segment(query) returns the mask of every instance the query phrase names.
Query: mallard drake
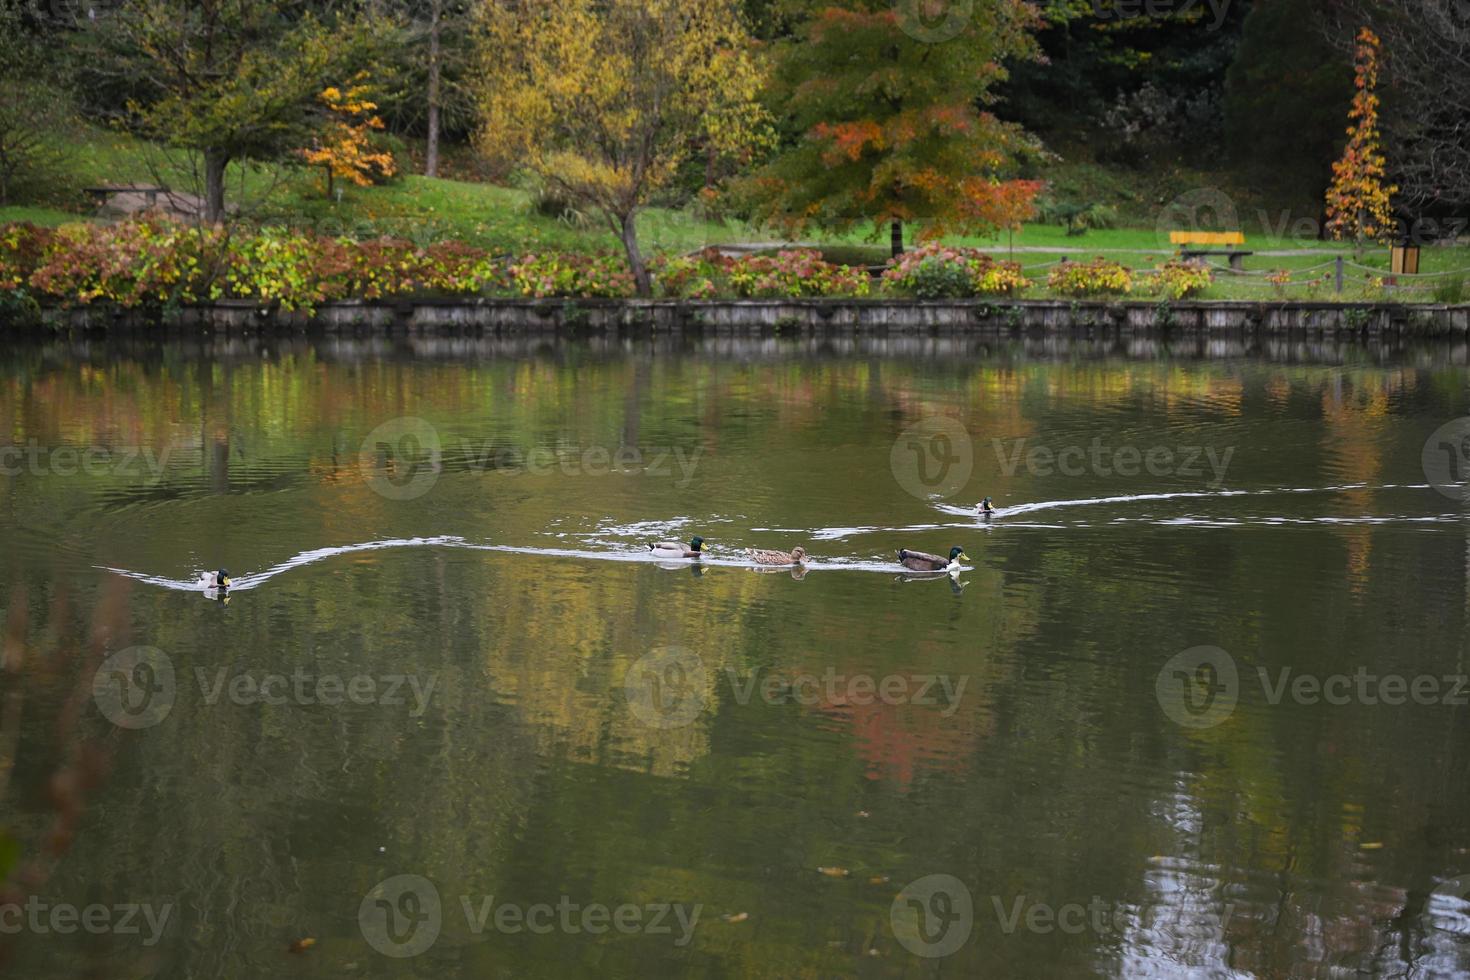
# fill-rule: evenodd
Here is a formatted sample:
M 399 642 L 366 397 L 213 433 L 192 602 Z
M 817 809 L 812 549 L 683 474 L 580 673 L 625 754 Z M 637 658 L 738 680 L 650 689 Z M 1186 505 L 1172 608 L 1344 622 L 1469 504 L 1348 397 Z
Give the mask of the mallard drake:
M 797 546 L 790 553 L 777 550 L 745 549 L 745 554 L 758 564 L 767 565 L 785 566 L 802 564 L 807 554 L 802 546 Z
M 992 498 L 987 496 L 977 505 L 977 513 L 984 515 L 990 515 L 994 513 L 995 509 L 992 502 Z
M 230 585 L 230 576 L 227 570 L 220 569 L 214 572 L 204 572 L 200 574 L 199 585 L 205 589 L 228 589 Z
M 696 536 L 691 539 L 687 548 L 682 543 L 675 541 L 665 541 L 652 543 L 648 545 L 649 550 L 658 558 L 700 558 L 705 545 L 702 537 Z
M 948 559 L 932 554 L 901 549 L 897 552 L 899 562 L 906 568 L 916 571 L 957 571 L 960 567 L 960 560 L 969 560 L 961 548 L 957 546 L 950 550 Z

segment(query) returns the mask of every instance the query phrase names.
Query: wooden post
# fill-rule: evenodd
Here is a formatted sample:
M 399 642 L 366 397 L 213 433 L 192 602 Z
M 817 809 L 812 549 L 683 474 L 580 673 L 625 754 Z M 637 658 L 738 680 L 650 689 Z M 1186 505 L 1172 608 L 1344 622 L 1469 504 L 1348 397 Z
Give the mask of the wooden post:
M 1341 294 L 1343 290 L 1344 280 L 1344 259 L 1340 254 L 1336 257 L 1335 264 L 1335 285 L 1337 294 Z

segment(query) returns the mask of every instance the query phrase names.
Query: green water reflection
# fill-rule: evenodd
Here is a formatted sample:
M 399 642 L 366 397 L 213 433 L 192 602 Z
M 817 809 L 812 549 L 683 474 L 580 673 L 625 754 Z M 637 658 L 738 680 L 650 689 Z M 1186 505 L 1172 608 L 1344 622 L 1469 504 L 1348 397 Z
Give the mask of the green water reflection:
M 1211 976 L 1452 975 L 1470 967 L 1470 906 L 1445 893 L 1470 866 L 1469 712 L 1453 683 L 1466 667 L 1467 529 L 1463 502 L 1428 485 L 1421 453 L 1430 432 L 1468 411 L 1464 346 L 1398 348 L 1184 341 L 711 341 L 385 341 L 27 346 L 0 355 L 0 579 L 16 660 L 6 678 L 4 852 L 11 902 L 169 910 L 161 932 L 52 928 L 48 912 L 0 938 L 15 975 L 198 976 Z M 1160 698 L 1160 672 L 1177 653 L 1219 647 L 1237 672 L 1231 704 L 1208 725 L 1178 724 Z M 1396 705 L 1353 691 L 1338 705 L 1279 684 L 1358 672 L 1438 680 L 1437 695 Z M 958 577 L 902 578 L 895 547 L 944 553 L 957 544 L 971 559 Z M 806 574 L 755 572 L 740 549 L 803 544 L 815 558 Z M 697 533 L 711 544 L 704 567 L 647 560 L 645 542 Z M 93 693 L 98 664 L 135 645 L 161 652 L 140 675 L 128 660 Z M 116 725 L 144 684 L 167 701 L 138 727 Z M 186 583 L 221 566 L 237 580 L 226 603 Z M 389 884 L 399 874 L 431 882 L 440 912 Z M 940 897 L 905 886 L 939 873 L 960 884 Z M 964 436 L 935 447 L 933 418 L 949 418 Z M 1002 514 L 986 523 L 967 512 L 988 494 Z

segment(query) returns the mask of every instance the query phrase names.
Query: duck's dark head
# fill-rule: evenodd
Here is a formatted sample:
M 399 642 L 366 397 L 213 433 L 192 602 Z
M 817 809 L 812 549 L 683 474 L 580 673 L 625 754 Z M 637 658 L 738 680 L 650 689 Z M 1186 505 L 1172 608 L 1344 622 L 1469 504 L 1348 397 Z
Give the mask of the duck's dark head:
M 219 569 L 216 573 L 216 585 L 221 588 L 229 588 L 231 583 L 230 578 L 230 573 L 224 569 Z
M 993 506 L 991 497 L 987 496 L 981 501 L 981 508 L 987 510 L 992 509 Z
M 695 536 L 691 539 L 690 546 L 690 550 L 694 552 L 699 553 L 704 550 L 704 542 L 701 536 Z
M 958 560 L 970 560 L 961 547 L 956 546 L 952 548 L 949 554 L 949 558 L 951 562 Z

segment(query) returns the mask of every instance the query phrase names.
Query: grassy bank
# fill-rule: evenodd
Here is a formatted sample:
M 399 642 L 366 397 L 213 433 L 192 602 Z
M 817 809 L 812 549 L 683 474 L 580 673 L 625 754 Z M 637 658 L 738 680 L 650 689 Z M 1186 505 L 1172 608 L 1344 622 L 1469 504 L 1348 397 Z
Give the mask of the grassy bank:
M 320 174 L 301 167 L 235 166 L 230 174 L 230 197 L 246 219 L 363 239 L 389 234 L 423 244 L 452 238 L 493 252 L 519 255 L 540 250 L 610 252 L 619 247 L 599 221 L 540 213 L 531 192 L 513 187 L 410 175 L 391 184 L 366 188 L 348 187 L 331 200 L 324 195 Z M 1269 300 L 1274 299 L 1462 301 L 1470 275 L 1470 246 L 1425 247 L 1420 272 L 1432 277 L 1396 286 L 1380 283 L 1388 269 L 1388 249 L 1372 248 L 1357 256 L 1344 244 L 1263 232 L 1261 222 L 1279 230 L 1292 224 L 1285 217 L 1244 202 L 1238 207 L 1253 255 L 1244 260 L 1245 276 L 1220 268 L 1204 298 Z M 1172 253 L 1165 232 L 1146 222 L 1173 195 L 1212 184 L 1211 174 L 1171 170 L 1139 182 L 1092 164 L 1060 165 L 1051 178 L 1060 191 L 1075 198 L 1106 198 L 1132 227 L 1094 229 L 1075 237 L 1056 225 L 1028 224 L 1015 234 L 950 239 L 1019 262 L 1032 281 L 1044 281 L 1051 265 L 1104 255 L 1133 269 L 1151 269 Z M 82 188 L 107 183 L 162 183 L 185 191 L 199 184 L 186 159 L 120 134 L 82 129 L 57 138 L 60 163 L 44 191 L 30 204 L 0 209 L 0 222 L 25 220 L 49 227 L 86 218 L 91 205 Z M 708 221 L 682 210 L 651 208 L 641 217 L 640 234 L 649 254 L 685 253 L 708 245 L 780 242 L 768 231 L 735 222 Z M 880 264 L 888 251 L 861 232 L 808 238 L 801 243 L 822 247 L 835 262 Z M 1346 258 L 1342 292 L 1337 291 L 1335 258 Z M 1284 269 L 1291 273 L 1291 282 L 1272 284 L 1265 276 Z

